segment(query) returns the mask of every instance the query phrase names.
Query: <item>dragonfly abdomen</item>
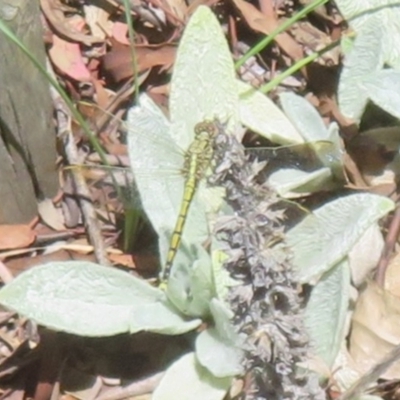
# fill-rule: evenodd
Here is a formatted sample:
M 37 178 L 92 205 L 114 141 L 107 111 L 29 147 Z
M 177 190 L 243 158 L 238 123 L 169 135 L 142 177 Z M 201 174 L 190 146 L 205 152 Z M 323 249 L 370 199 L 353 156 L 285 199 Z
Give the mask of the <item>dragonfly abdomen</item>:
M 163 275 L 165 280 L 167 278 L 182 239 L 182 235 L 184 227 L 187 217 L 189 208 L 195 193 L 196 187 L 198 183 L 198 178 L 194 175 L 189 175 L 185 183 L 185 188 L 183 198 L 177 220 L 171 239 L 165 267 Z

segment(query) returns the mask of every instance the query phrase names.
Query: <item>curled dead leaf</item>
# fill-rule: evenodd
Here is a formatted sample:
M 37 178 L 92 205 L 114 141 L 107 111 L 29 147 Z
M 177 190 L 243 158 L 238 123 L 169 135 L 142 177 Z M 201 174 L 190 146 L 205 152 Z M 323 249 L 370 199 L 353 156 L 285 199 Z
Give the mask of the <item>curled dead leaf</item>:
M 83 60 L 79 44 L 66 41 L 54 35 L 53 44 L 49 51 L 49 55 L 52 61 L 62 73 L 80 82 L 91 81 L 91 75 Z
M 43 13 L 51 25 L 55 32 L 56 32 L 61 36 L 75 42 L 82 43 L 86 45 L 91 45 L 95 43 L 99 43 L 103 42 L 103 39 L 95 36 L 83 34 L 78 30 L 70 25 L 68 20 L 63 15 L 61 4 L 56 0 L 40 0 L 40 5 Z

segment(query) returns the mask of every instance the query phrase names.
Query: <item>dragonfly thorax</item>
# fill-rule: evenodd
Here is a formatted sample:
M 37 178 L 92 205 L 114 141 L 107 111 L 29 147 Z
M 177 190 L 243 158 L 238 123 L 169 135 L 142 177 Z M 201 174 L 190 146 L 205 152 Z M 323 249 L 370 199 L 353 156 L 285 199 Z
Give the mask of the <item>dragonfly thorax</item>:
M 185 156 L 184 171 L 186 178 L 190 176 L 196 180 L 196 183 L 204 177 L 206 171 L 210 165 L 213 154 L 214 141 L 218 132 L 215 122 L 209 121 L 204 121 L 197 124 L 194 129 L 195 133 L 195 139 L 189 147 Z

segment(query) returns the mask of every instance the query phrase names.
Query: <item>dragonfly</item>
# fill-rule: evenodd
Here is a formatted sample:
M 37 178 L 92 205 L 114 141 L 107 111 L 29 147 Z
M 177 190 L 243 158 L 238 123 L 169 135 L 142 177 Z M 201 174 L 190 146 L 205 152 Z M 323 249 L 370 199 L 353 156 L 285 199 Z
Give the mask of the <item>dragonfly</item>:
M 210 165 L 213 154 L 213 143 L 218 133 L 218 129 L 215 122 L 211 121 L 204 121 L 199 123 L 194 127 L 195 137 L 185 156 L 185 161 L 183 170 L 187 171 L 186 176 L 184 192 L 182 202 L 174 230 L 172 234 L 165 267 L 162 274 L 162 280 L 166 280 L 171 269 L 182 238 L 183 231 L 190 205 L 193 199 L 197 187 L 200 180 L 204 177 L 206 172 Z
M 163 283 L 167 280 L 182 242 L 182 237 L 186 237 L 185 228 L 188 217 L 195 213 L 192 209 L 199 207 L 191 205 L 200 184 L 204 179 L 210 166 L 213 153 L 213 141 L 218 131 L 218 124 L 210 119 L 198 123 L 194 128 L 194 139 L 184 155 L 180 154 L 175 164 L 175 172 L 171 171 L 172 167 L 169 163 L 158 156 L 156 148 L 162 148 L 167 153 L 177 151 L 171 147 L 168 139 L 163 139 L 162 143 L 158 145 L 157 140 L 148 142 L 148 146 L 137 152 L 136 157 L 140 159 L 134 160 L 133 173 L 135 181 L 147 183 L 154 178 L 150 175 L 166 178 L 166 173 L 172 179 L 173 175 L 182 177 L 177 185 L 182 185 L 180 197 L 177 201 L 179 207 L 174 215 L 165 215 L 168 211 L 161 213 L 163 219 L 168 218 L 170 222 L 166 225 L 173 227 L 173 230 L 169 231 L 169 245 L 168 250 L 164 252 L 165 258 L 160 278 Z M 302 144 L 275 148 L 247 149 L 248 156 L 267 161 L 267 174 L 280 169 L 284 166 L 303 171 L 311 171 L 316 170 L 325 164 L 318 157 L 315 146 L 311 144 Z M 140 171 L 141 159 L 145 160 L 153 151 L 153 160 L 151 171 Z M 142 198 L 143 204 L 158 200 L 164 190 L 160 186 L 159 195 L 156 189 L 151 192 L 151 196 Z M 320 146 L 325 147 L 324 151 L 328 157 L 334 157 L 330 142 L 321 142 Z M 113 167 L 108 171 L 112 173 L 131 172 L 129 168 Z M 175 184 L 172 191 L 177 192 L 179 188 Z M 154 165 L 159 161 L 160 165 Z M 197 228 L 197 223 L 193 224 Z M 203 229 L 199 225 L 199 230 Z

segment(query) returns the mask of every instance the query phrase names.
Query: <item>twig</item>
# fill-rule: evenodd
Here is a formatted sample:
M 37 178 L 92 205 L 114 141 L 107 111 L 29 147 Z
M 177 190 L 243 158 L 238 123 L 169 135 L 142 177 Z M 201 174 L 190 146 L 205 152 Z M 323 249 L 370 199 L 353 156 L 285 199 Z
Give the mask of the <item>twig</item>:
M 95 209 L 94 208 L 91 199 L 91 195 L 86 182 L 82 174 L 82 171 L 78 168 L 73 168 L 71 171 L 77 196 L 85 221 L 90 241 L 94 248 L 95 257 L 100 264 L 105 265 L 110 265 L 107 257 L 105 244 L 101 232 Z M 65 143 L 65 153 L 70 165 L 79 165 L 80 163 L 77 150 L 71 131 L 68 131 L 65 135 L 64 145 Z
M 72 176 L 74 183 L 77 196 L 84 218 L 90 242 L 93 246 L 96 259 L 101 265 L 110 265 L 106 253 L 106 249 L 95 210 L 92 204 L 91 199 L 90 192 L 81 171 L 77 168 L 71 171 Z M 67 116 L 69 115 L 67 106 L 57 92 L 51 86 L 51 95 L 55 105 L 58 124 L 58 136 L 63 139 L 66 158 L 71 165 L 79 165 L 81 160 L 79 160 L 78 153 L 69 124 Z M 56 79 L 50 63 L 47 61 L 47 68 L 49 72 Z

